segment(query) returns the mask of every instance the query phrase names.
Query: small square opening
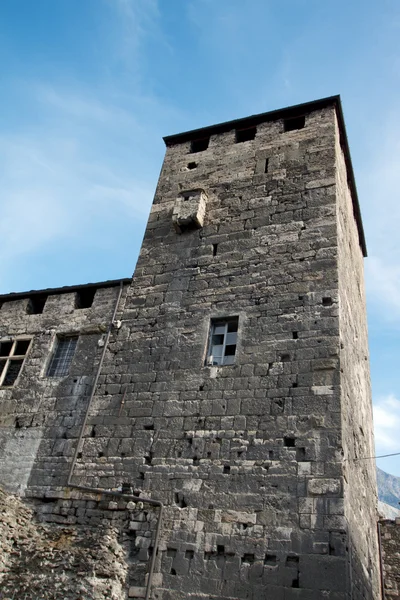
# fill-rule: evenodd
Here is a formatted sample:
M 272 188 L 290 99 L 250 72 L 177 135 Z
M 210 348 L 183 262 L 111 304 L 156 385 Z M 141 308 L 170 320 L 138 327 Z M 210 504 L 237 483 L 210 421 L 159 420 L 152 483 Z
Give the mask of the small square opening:
M 302 116 L 285 119 L 284 120 L 284 132 L 287 132 L 301 129 L 305 127 L 305 117 L 304 115 Z
M 254 140 L 256 135 L 257 129 L 256 127 L 251 127 L 251 128 L 236 130 L 236 137 L 235 139 L 236 143 L 240 143 L 248 141 Z
M 96 292 L 96 288 L 86 288 L 76 292 L 75 303 L 75 309 L 81 309 L 88 308 L 92 306 L 94 298 Z
M 187 166 L 188 169 L 191 170 L 196 169 L 197 167 L 197 163 L 195 162 L 189 162 Z
M 204 151 L 208 148 L 209 144 L 209 137 L 205 138 L 204 138 L 196 140 L 192 140 L 191 142 L 190 151 L 191 153 L 195 153 Z
M 30 297 L 28 302 L 27 309 L 27 313 L 30 314 L 42 314 L 44 309 L 45 304 L 47 299 L 47 295 L 36 295 L 31 297 Z

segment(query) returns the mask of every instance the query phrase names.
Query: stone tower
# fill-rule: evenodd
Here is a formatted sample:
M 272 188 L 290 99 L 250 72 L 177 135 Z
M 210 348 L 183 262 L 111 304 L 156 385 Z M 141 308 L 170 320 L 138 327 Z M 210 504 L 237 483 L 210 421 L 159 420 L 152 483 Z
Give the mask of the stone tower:
M 374 462 L 359 459 L 374 455 L 363 270 L 365 241 L 339 97 L 333 97 L 165 138 L 167 149 L 134 278 L 119 298 L 112 331 L 90 397 L 64 386 L 65 404 L 74 393 L 75 428 L 54 463 L 54 448 L 39 452 L 24 494 L 39 501 L 44 494 L 64 498 L 67 474 L 75 451 L 72 485 L 106 489 L 132 488 L 135 494 L 164 503 L 165 509 L 155 550 L 156 508 L 143 505 L 132 529 L 135 550 L 129 597 L 144 597 L 150 561 L 154 556 L 151 598 L 159 600 L 355 600 L 380 598 L 376 527 L 376 487 Z M 102 329 L 91 328 L 96 343 Z M 83 436 L 77 447 L 76 440 L 81 424 Z M 45 428 L 43 437 L 55 435 Z

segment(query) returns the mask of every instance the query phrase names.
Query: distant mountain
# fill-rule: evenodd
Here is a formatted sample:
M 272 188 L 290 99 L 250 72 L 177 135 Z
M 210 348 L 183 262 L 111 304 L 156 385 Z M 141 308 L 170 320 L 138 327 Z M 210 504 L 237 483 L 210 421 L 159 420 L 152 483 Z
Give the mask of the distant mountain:
M 385 503 L 397 509 L 400 509 L 400 478 L 386 473 L 377 467 L 378 497 L 380 501 Z
M 400 510 L 396 509 L 393 507 L 383 502 L 379 501 L 378 502 L 378 509 L 379 515 L 385 519 L 388 519 L 393 520 L 400 517 Z

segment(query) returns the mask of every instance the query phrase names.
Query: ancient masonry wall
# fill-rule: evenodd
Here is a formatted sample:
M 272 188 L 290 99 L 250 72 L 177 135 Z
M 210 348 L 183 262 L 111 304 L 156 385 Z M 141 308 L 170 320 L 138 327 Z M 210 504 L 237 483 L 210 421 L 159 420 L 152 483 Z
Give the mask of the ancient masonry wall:
M 400 600 L 400 518 L 393 521 L 388 520 L 380 522 L 383 568 L 383 572 L 385 596 L 386 600 Z
M 303 598 L 345 598 L 351 585 L 343 502 L 339 337 L 336 195 L 335 110 L 331 108 L 307 114 L 305 128 L 284 133 L 282 119 L 258 125 L 255 139 L 235 144 L 235 130 L 213 136 L 207 149 L 191 155 L 189 142 L 168 147 L 134 280 L 122 316 L 123 325 L 111 346 L 114 362 L 106 369 L 93 408 L 90 424 L 96 427 L 118 411 L 127 419 L 124 438 L 109 428 L 109 436 L 86 439 L 75 480 L 101 486 L 117 486 L 123 477 L 144 493 L 167 503 L 157 571 L 162 575 L 154 594 L 162 600 L 192 598 L 297 598 L 300 590 Z M 238 345 L 234 365 L 221 367 L 205 366 L 210 319 L 239 316 Z M 177 198 L 200 188 L 207 199 L 203 228 L 177 233 L 172 219 Z M 110 458 L 105 471 L 102 456 Z
M 2 303 L 0 314 L 0 341 L 31 338 L 31 344 L 17 380 L 13 387 L 0 387 L 0 483 L 4 490 L 22 495 L 28 490 L 38 487 L 40 497 L 49 489 L 66 484 L 68 464 L 71 460 L 85 409 L 92 387 L 93 378 L 102 350 L 102 342 L 108 329 L 119 291 L 118 283 L 112 287 L 101 288 L 97 290 L 91 307 L 79 309 L 75 307 L 77 292 L 69 291 L 49 295 L 41 314 L 29 314 L 29 297 L 12 300 L 12 295 Z M 47 368 L 59 336 L 80 335 L 74 358 L 68 375 L 63 377 L 47 377 Z
M 201 140 L 169 143 L 133 282 L 122 298 L 111 335 L 73 474 L 73 484 L 118 490 L 132 487 L 135 494 L 163 501 L 165 509 L 152 586 L 152 600 L 292 600 L 339 600 L 378 599 L 377 571 L 374 565 L 375 493 L 371 472 L 361 473 L 366 463 L 343 463 L 343 457 L 351 456 L 353 439 L 369 448 L 373 421 L 369 420 L 368 379 L 360 393 L 352 383 L 353 376 L 366 377 L 363 299 L 346 308 L 358 293 L 339 261 L 350 259 L 353 270 L 359 269 L 362 258 L 336 128 L 335 100 L 322 109 L 305 108 L 305 127 L 285 127 L 283 115 L 257 122 L 256 131 L 240 131 L 240 122 L 211 135 L 208 146 Z M 139 504 L 133 506 L 65 487 L 80 428 L 118 291 L 110 287 L 95 294 L 103 304 L 79 313 L 65 294 L 47 305 L 43 315 L 24 316 L 26 308 L 4 304 L 0 312 L 3 334 L 34 333 L 34 342 L 15 387 L 0 391 L 2 427 L 0 433 L 9 458 L 0 467 L 0 477 L 9 490 L 26 494 L 48 527 L 93 527 L 106 536 L 109 519 L 120 520 L 121 543 L 130 542 L 123 561 L 125 588 L 115 593 L 122 598 L 144 598 L 159 511 Z M 84 332 L 69 376 L 55 382 L 43 375 L 57 330 L 71 330 L 71 317 L 74 331 Z M 233 365 L 208 365 L 207 352 L 211 320 L 238 317 L 238 339 Z M 365 483 L 369 497 L 360 512 L 358 494 Z M 354 327 L 363 342 L 353 361 Z M 351 241 L 354 247 L 350 257 L 337 248 Z M 18 476 L 14 482 L 10 471 L 14 463 Z M 17 325 L 15 310 L 23 317 Z
M 337 200 L 339 289 L 340 363 L 342 438 L 344 464 L 344 514 L 349 535 L 349 542 L 351 554 L 353 600 L 361 599 L 366 597 L 379 598 L 379 561 L 377 529 L 374 525 L 377 520 L 377 493 L 375 460 L 364 460 L 375 455 L 372 422 L 372 408 L 366 306 L 364 283 L 363 254 L 360 247 L 358 233 L 354 225 L 354 209 L 349 189 L 347 171 L 338 133 L 336 154 L 337 160 L 336 178 Z

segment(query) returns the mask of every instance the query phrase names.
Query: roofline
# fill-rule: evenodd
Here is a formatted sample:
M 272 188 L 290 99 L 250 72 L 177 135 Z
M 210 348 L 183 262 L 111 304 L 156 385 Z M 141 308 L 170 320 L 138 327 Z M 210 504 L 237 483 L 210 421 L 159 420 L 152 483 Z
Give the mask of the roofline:
M 354 174 L 346 131 L 340 95 L 336 95 L 276 110 L 258 114 L 243 118 L 229 121 L 164 137 L 163 139 L 167 147 L 186 142 L 207 137 L 236 129 L 243 129 L 255 126 L 259 124 L 284 118 L 290 118 L 302 115 L 307 112 L 318 110 L 331 106 L 335 106 L 339 127 L 341 144 L 344 154 L 346 165 L 348 180 L 348 184 L 352 195 L 354 216 L 357 224 L 360 244 L 364 256 L 367 257 L 367 251 L 364 231 Z
M 124 285 L 129 285 L 133 278 L 121 278 L 123 279 L 109 280 L 100 282 L 83 284 L 54 288 L 50 288 L 20 292 L 13 292 L 6 294 L 0 294 L 0 301 L 9 301 L 18 300 L 40 295 L 46 296 L 70 293 L 84 289 L 97 288 L 95 289 L 115 287 L 121 284 Z

